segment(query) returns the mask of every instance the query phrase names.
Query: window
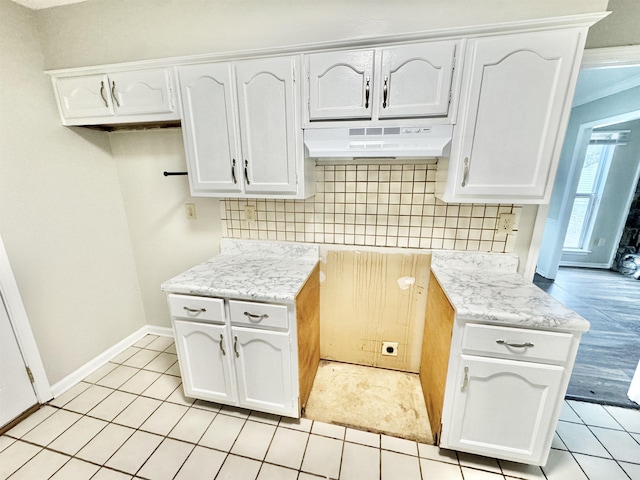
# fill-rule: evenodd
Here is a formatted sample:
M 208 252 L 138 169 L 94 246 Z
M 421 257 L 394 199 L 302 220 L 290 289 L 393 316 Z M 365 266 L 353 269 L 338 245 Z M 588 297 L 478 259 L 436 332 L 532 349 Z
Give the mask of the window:
M 616 145 L 624 145 L 629 131 L 594 131 L 590 138 L 574 199 L 568 227 L 563 246 L 563 250 L 588 250 L 600 200 Z

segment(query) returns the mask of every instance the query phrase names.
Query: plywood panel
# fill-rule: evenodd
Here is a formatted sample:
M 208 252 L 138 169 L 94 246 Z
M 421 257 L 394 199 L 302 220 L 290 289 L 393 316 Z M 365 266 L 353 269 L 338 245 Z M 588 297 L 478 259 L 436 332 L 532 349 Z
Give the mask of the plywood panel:
M 420 364 L 420 379 L 434 438 L 438 444 L 441 428 L 442 410 L 444 398 L 447 370 L 455 311 L 449 302 L 436 278 L 431 274 L 429 282 L 427 307 L 424 327 L 422 349 L 422 356 Z
M 390 254 L 371 251 L 329 250 L 321 267 L 322 274 L 321 291 L 321 357 L 325 359 L 370 366 L 374 366 L 417 373 L 419 370 L 427 288 L 431 256 L 427 254 L 402 253 Z M 382 341 L 398 342 L 398 357 L 382 356 Z
M 316 265 L 307 281 L 296 298 L 296 314 L 298 338 L 298 368 L 300 397 L 299 398 L 299 408 L 303 409 L 306 405 L 316 374 L 320 358 L 320 298 L 319 265 Z

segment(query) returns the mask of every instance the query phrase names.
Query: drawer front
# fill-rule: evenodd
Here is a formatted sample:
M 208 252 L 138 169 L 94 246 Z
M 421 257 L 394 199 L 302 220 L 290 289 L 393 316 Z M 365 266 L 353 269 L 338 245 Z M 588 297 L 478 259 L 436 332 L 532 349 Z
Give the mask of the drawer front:
M 288 324 L 287 307 L 283 305 L 278 305 L 250 302 L 236 301 L 230 300 L 229 302 L 231 323 L 237 325 L 269 328 L 288 329 Z
M 573 336 L 567 333 L 553 332 L 525 329 L 477 324 L 466 324 L 462 344 L 462 353 L 470 354 L 548 363 L 564 364 L 568 357 L 572 343 Z
M 169 297 L 170 312 L 173 317 L 217 323 L 225 323 L 224 306 L 223 299 L 172 294 Z

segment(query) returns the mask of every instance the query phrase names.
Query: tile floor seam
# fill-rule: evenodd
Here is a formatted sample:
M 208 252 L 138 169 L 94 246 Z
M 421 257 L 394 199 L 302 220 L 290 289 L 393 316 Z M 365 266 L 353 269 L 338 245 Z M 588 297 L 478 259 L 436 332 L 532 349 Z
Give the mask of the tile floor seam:
M 55 450 L 48 447 L 43 447 L 21 439 L 17 439 L 17 441 L 21 442 L 37 447 L 41 449 L 38 453 L 45 450 L 68 457 L 67 463 L 72 459 L 76 459 L 80 461 L 85 462 L 98 467 L 99 469 L 104 468 L 122 473 L 126 475 L 130 475 L 129 473 L 121 470 L 116 469 L 110 466 L 106 466 L 106 460 L 104 464 L 100 464 L 93 461 L 78 457 L 75 455 L 72 456 L 66 453 Z M 17 469 L 8 477 L 9 479 L 19 471 L 22 467 L 28 463 L 28 461 Z
M 265 464 L 289 470 L 296 472 L 298 477 L 302 474 L 318 476 L 314 473 L 308 472 L 303 469 L 304 460 L 309 455 L 309 444 L 313 434 L 326 439 L 340 441 L 340 457 L 338 467 L 338 479 L 343 473 L 343 466 L 346 444 L 363 445 L 356 441 L 347 440 L 346 429 L 343 438 L 339 439 L 323 433 L 312 433 L 314 422 L 312 420 L 308 430 L 296 428 L 281 422 L 286 417 L 280 417 L 276 420 L 270 420 L 259 417 L 251 418 L 252 410 L 243 410 L 234 416 L 231 411 L 222 411 L 224 405 L 219 405 L 217 411 L 206 408 L 199 408 L 192 400 L 189 404 L 186 397 L 180 401 L 180 395 L 176 395 L 182 386 L 178 385 L 163 399 L 142 394 L 136 394 L 121 390 L 122 385 L 117 387 L 97 385 L 98 379 L 94 383 L 81 380 L 89 385 L 95 385 L 112 391 L 87 412 L 81 413 L 64 407 L 76 399 L 86 391 L 86 389 L 72 397 L 63 405 L 57 405 L 43 404 L 54 411 L 28 430 L 22 433 L 22 437 L 11 435 L 8 431 L 4 434 L 11 442 L 9 446 L 15 443 L 24 444 L 38 449 L 36 455 L 44 451 L 50 452 L 61 456 L 65 461 L 49 478 L 54 476 L 73 460 L 87 463 L 98 469 L 96 473 L 102 469 L 120 473 L 129 476 L 134 476 L 140 473 L 159 449 L 167 440 L 179 442 L 189 446 L 189 452 L 180 464 L 172 478 L 177 477 L 194 451 L 198 448 L 219 452 L 223 457 L 214 478 L 219 476 L 223 466 L 230 456 L 241 458 L 245 460 L 260 463 L 255 477 L 258 478 Z M 138 427 L 133 427 L 113 421 L 94 416 L 90 412 L 113 396 L 117 392 L 128 393 L 136 398 L 119 411 L 118 415 L 128 408 L 135 401 L 140 398 L 157 401 L 157 405 L 143 420 Z M 574 452 L 569 449 L 558 434 L 558 439 L 566 449 L 551 447 L 556 451 L 569 453 L 570 457 L 584 475 L 591 480 L 598 480 L 588 477 L 587 471 L 578 460 L 577 456 L 594 458 L 602 460 L 613 460 L 618 467 L 627 476 L 631 476 L 621 465 L 640 465 L 640 462 L 617 459 L 598 436 L 595 431 L 624 432 L 632 438 L 633 442 L 640 445 L 640 436 L 634 436 L 608 409 L 603 409 L 606 413 L 608 419 L 613 419 L 620 428 L 610 426 L 589 425 L 585 419 L 569 403 L 568 405 L 580 421 L 561 420 L 575 425 L 584 425 L 596 439 L 610 457 Z M 160 437 L 160 441 L 146 457 L 134 474 L 106 465 L 116 453 L 120 451 L 136 432 L 140 432 Z M 307 436 L 299 468 L 293 468 L 266 460 L 268 453 L 273 446 L 276 434 L 279 428 L 306 433 Z M 105 461 L 101 463 L 75 456 L 110 425 L 130 429 L 131 433 Z M 262 459 L 258 460 L 252 457 L 231 453 L 241 434 L 246 427 L 249 420 L 264 425 L 272 425 L 274 429 Z M 242 427 L 228 449 L 224 450 L 201 445 L 200 442 L 214 420 L 220 414 L 242 420 Z M 83 444 L 74 455 L 67 453 L 50 446 L 85 418 L 104 422 L 103 426 L 87 440 Z M 22 438 L 49 419 L 53 415 L 62 411 L 78 415 L 77 419 L 61 431 L 44 446 Z M 191 410 L 209 411 L 214 415 L 196 440 L 188 440 L 172 437 L 171 433 Z M 164 405 L 179 405 L 186 408 L 166 434 L 158 434 L 141 429 L 142 425 Z M 383 480 L 382 459 L 382 452 L 389 452 L 411 458 L 415 458 L 418 462 L 418 470 L 421 477 L 429 473 L 423 471 L 423 459 L 444 464 L 452 464 L 448 462 L 420 456 L 419 442 L 414 442 L 418 450 L 417 455 L 400 452 L 382 446 L 381 436 L 379 438 L 379 447 L 374 447 L 378 454 L 379 479 Z M 490 472 L 506 479 L 507 475 L 502 465 L 498 461 L 499 473 L 494 470 L 486 469 L 479 465 L 463 466 L 470 471 Z M 136 370 L 136 374 L 141 371 L 153 372 L 160 375 L 151 385 L 162 378 L 167 376 L 180 379 L 179 375 L 166 372 L 175 365 L 175 361 L 168 369 L 162 372 L 135 367 L 129 367 Z M 462 479 L 465 475 L 458 453 L 454 451 L 455 460 Z M 14 477 L 18 471 L 34 459 L 32 456 L 9 475 Z M 146 349 L 161 353 L 173 347 L 169 345 L 162 351 Z M 540 472 L 545 479 L 550 479 L 542 468 Z M 589 414 L 591 419 L 590 423 L 596 423 L 595 417 Z M 525 478 L 514 474 L 508 478 Z M 584 408 L 582 412 L 589 413 Z M 364 445 L 370 449 L 371 445 Z M 113 362 L 115 366 L 120 364 Z M 172 386 L 170 382 L 166 385 Z

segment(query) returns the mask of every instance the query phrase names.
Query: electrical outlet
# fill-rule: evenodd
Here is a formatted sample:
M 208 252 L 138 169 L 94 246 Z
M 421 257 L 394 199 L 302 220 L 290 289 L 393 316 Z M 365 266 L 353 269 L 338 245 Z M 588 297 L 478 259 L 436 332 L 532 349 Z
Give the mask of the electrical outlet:
M 510 233 L 513 231 L 513 227 L 515 222 L 515 214 L 509 213 L 500 213 L 498 220 L 497 232 Z
M 245 205 L 244 208 L 244 213 L 245 221 L 250 222 L 255 222 L 256 220 L 256 215 L 255 206 L 251 205 Z
M 195 220 L 196 218 L 196 208 L 194 203 L 187 203 L 185 204 L 186 214 L 186 218 L 190 220 Z
M 397 342 L 382 342 L 382 350 L 381 354 L 385 356 L 397 356 L 398 344 Z

